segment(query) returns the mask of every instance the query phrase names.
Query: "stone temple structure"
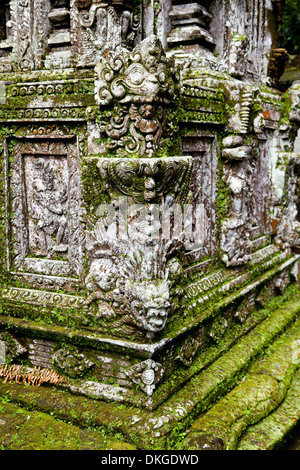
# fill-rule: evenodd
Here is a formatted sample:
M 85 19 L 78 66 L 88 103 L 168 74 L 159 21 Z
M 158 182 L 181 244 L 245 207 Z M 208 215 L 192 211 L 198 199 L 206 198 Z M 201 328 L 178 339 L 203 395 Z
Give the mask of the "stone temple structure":
M 141 448 L 235 448 L 242 431 L 252 424 L 269 414 L 285 397 L 298 363 L 300 329 L 296 322 L 300 306 L 296 287 L 300 241 L 299 189 L 300 155 L 294 152 L 294 143 L 300 124 L 300 84 L 294 83 L 285 91 L 278 91 L 277 82 L 282 73 L 287 54 L 276 42 L 284 2 L 277 0 L 205 0 L 192 2 L 177 0 L 5 0 L 0 5 L 0 212 L 0 287 L 1 291 L 0 340 L 5 350 L 7 367 L 1 371 L 4 378 L 18 364 L 23 372 L 47 370 L 64 379 L 56 388 L 45 385 L 45 393 L 86 400 L 97 413 L 98 424 L 122 433 L 125 440 Z M 222 434 L 225 425 L 210 424 L 209 412 L 251 378 L 250 364 L 291 326 L 289 349 L 279 356 L 291 357 L 289 377 L 267 409 L 244 413 L 229 444 Z M 255 375 L 258 389 L 267 366 Z M 21 390 L 22 385 L 11 382 L 6 390 Z

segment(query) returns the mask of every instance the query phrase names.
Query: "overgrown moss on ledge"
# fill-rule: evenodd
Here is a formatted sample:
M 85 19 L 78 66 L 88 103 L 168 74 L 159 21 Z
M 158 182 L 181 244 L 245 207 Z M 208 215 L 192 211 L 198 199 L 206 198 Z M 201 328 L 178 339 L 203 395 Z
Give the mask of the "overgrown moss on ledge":
M 191 427 L 189 436 L 183 442 L 181 448 L 188 448 L 201 449 L 205 448 L 235 449 L 244 430 L 251 425 L 259 421 L 276 408 L 285 396 L 291 384 L 298 362 L 292 358 L 297 353 L 296 346 L 300 331 L 300 319 L 290 329 L 287 335 L 283 334 L 279 341 L 272 346 L 268 356 L 254 365 L 237 386 L 208 411 L 204 416 L 195 421 Z
M 211 406 L 218 403 L 220 399 L 232 390 L 248 373 L 250 365 L 258 364 L 265 357 L 272 358 L 268 353 L 281 352 L 277 349 L 282 343 L 282 334 L 286 329 L 286 337 L 291 339 L 294 328 L 289 326 L 299 316 L 300 302 L 298 293 L 289 300 L 285 300 L 281 307 L 272 311 L 269 317 L 243 337 L 212 364 L 191 380 L 152 412 L 121 404 L 111 403 L 71 394 L 65 391 L 47 387 L 36 388 L 14 384 L 4 384 L 0 379 L 0 393 L 6 400 L 20 405 L 25 409 L 41 411 L 59 419 L 78 425 L 83 428 L 89 426 L 103 431 L 106 435 L 113 436 L 117 434 L 127 442 L 133 444 L 139 449 L 175 449 L 181 446 L 182 439 L 191 434 L 187 432 L 200 415 L 204 415 Z M 189 449 L 195 449 L 192 444 Z M 277 338 L 278 342 L 272 342 Z

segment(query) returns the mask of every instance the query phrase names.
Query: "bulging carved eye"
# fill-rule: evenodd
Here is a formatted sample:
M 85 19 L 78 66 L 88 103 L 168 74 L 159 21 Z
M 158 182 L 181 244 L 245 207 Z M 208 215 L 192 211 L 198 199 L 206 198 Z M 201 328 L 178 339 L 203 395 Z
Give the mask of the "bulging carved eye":
M 166 81 L 166 76 L 165 71 L 164 73 L 163 71 L 158 74 L 158 79 L 160 83 L 165 83 Z
M 138 72 L 135 72 L 130 75 L 130 79 L 132 83 L 136 85 L 140 85 L 143 81 L 143 74 L 141 72 L 137 71 Z
M 139 301 L 135 300 L 131 302 L 131 306 L 135 313 L 142 314 L 146 311 L 145 310 L 143 303 Z
M 137 86 L 141 85 L 144 80 L 145 76 L 145 72 L 144 67 L 143 67 L 139 64 L 134 64 L 128 68 L 126 72 L 127 79 L 126 80 L 127 82 L 131 82 L 132 84 Z

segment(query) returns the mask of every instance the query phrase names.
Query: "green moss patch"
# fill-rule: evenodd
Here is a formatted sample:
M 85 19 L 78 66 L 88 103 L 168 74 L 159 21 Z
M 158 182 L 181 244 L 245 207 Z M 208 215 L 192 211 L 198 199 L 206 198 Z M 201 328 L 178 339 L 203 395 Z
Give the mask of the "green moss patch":
M 56 419 L 49 414 L 24 410 L 10 403 L 4 401 L 0 401 L 0 444 L 3 449 L 10 450 L 115 450 L 135 450 L 134 446 L 118 440 L 113 440 L 109 438 L 103 433 L 89 429 L 82 429 L 78 427 Z
M 195 421 L 191 427 L 189 435 L 182 444 L 182 448 L 214 448 L 217 442 L 223 449 L 234 450 L 243 431 L 250 425 L 258 422 L 265 417 L 279 405 L 285 396 L 293 378 L 294 373 L 298 366 L 297 353 L 297 346 L 300 335 L 300 321 L 299 319 L 287 334 L 283 334 L 275 349 L 265 358 L 255 364 L 241 382 L 205 414 Z

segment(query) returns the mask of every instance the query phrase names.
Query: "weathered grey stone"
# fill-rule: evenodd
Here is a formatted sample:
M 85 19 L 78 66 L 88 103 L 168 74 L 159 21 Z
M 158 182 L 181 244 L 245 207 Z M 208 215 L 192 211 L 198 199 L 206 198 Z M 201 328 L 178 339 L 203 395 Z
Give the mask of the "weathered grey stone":
M 232 335 L 241 327 L 245 332 L 256 324 L 255 304 L 261 307 L 275 294 L 284 294 L 290 280 L 294 281 L 300 242 L 299 207 L 299 156 L 293 148 L 300 121 L 299 84 L 295 83 L 283 94 L 275 89 L 285 52 L 278 50 L 274 33 L 279 2 L 215 0 L 211 2 L 163 1 L 152 2 L 98 1 L 12 0 L 0 9 L 0 79 L 4 84 L 0 107 L 0 147 L 1 267 L 1 329 L 13 323 L 28 360 L 37 365 L 58 368 L 75 382 L 82 374 L 87 383 L 100 380 L 99 395 L 114 400 L 116 384 L 130 392 L 126 399 L 136 404 L 145 393 L 143 406 L 148 407 L 166 398 L 169 378 L 182 367 L 188 375 L 198 373 L 193 367 L 198 356 Z M 71 383 L 75 390 L 85 390 L 85 383 Z M 67 343 L 63 348 L 55 338 L 56 334 Z M 233 299 L 237 304 L 227 308 Z

